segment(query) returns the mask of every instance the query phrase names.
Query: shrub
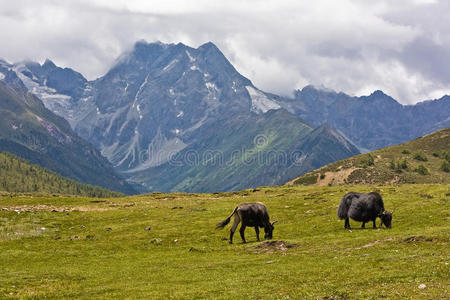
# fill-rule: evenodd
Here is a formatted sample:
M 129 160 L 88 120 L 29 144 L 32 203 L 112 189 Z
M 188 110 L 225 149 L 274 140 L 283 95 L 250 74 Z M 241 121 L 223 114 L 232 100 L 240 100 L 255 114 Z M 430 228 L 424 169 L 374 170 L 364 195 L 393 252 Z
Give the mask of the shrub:
M 450 162 L 450 156 L 448 152 L 446 151 L 442 151 L 441 156 L 443 159 Z
M 390 166 L 389 164 L 390 169 L 395 170 L 396 168 L 396 164 L 394 159 L 393 158 L 390 162 Z
M 447 160 L 443 160 L 441 166 L 440 165 L 440 170 L 444 171 L 445 172 L 450 172 L 450 162 Z
M 294 182 L 294 185 L 309 185 L 317 183 L 317 175 L 315 174 L 311 175 L 307 175 L 302 177 L 298 179 Z
M 324 179 L 326 176 L 327 175 L 323 173 L 321 174 L 320 175 L 320 179 Z
M 397 163 L 397 168 L 400 169 L 407 169 L 408 167 L 408 165 L 406 159 L 401 159 L 403 160 L 399 160 Z
M 438 152 L 434 152 L 433 151 L 432 156 L 437 157 L 441 156 L 440 155 Z
M 418 173 L 422 175 L 429 175 L 430 173 L 428 169 L 424 166 L 422 165 L 420 165 L 416 167 L 413 171 Z
M 408 149 L 404 149 L 402 152 L 402 154 L 410 154 L 410 151 Z
M 419 150 L 414 153 L 414 159 L 415 159 L 419 161 L 426 161 L 428 160 L 424 152 L 422 151 L 424 150 Z
M 399 173 L 403 170 L 408 169 L 408 165 L 406 159 L 402 159 L 397 161 L 396 162 L 393 158 L 390 162 L 390 166 L 389 164 L 390 169 L 397 171 Z
M 371 166 L 374 165 L 374 159 L 372 155 L 370 154 L 368 154 L 364 156 L 359 160 L 359 163 L 361 167 L 366 168 L 367 166 Z

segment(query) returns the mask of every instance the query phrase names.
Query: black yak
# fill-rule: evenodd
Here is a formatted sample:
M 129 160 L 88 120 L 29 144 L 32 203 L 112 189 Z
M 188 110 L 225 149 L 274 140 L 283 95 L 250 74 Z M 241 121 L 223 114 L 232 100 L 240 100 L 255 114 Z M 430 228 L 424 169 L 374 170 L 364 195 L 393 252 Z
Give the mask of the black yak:
M 391 212 L 385 211 L 383 201 L 381 195 L 375 192 L 364 193 L 349 192 L 342 199 L 338 209 L 338 217 L 341 219 L 345 219 L 345 228 L 350 230 L 349 218 L 362 223 L 362 228 L 365 228 L 365 223 L 371 221 L 373 222 L 373 228 L 377 227 L 375 221 L 378 216 L 381 220 L 380 227 L 384 224 L 387 228 L 391 228 L 392 215 L 394 211 Z
M 274 226 L 273 226 L 277 221 L 270 223 L 268 211 L 266 207 L 263 203 L 259 202 L 253 203 L 244 203 L 237 206 L 228 218 L 221 222 L 217 224 L 216 228 L 218 229 L 223 228 L 229 223 L 232 216 L 234 215 L 234 221 L 230 231 L 230 238 L 229 243 L 232 243 L 233 236 L 239 223 L 242 222 L 240 233 L 243 243 L 247 243 L 246 242 L 244 234 L 246 226 L 254 227 L 256 233 L 257 241 L 260 241 L 259 236 L 259 228 L 264 228 L 265 234 L 265 239 L 271 239 L 273 234 Z

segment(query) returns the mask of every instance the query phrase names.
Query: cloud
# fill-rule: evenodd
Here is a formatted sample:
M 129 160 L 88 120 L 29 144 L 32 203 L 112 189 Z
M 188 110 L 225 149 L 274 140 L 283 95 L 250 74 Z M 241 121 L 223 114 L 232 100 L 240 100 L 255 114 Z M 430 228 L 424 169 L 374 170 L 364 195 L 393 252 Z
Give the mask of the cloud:
M 148 41 L 181 42 L 195 47 L 212 40 L 224 53 L 241 73 L 251 79 L 255 85 L 266 91 L 287 95 L 307 84 L 323 85 L 330 88 L 356 95 L 369 93 L 374 89 L 380 89 L 406 104 L 450 94 L 450 36 L 446 19 L 450 11 L 447 1 L 415 0 L 381 1 L 347 0 L 336 1 L 332 0 L 299 1 L 283 0 L 238 0 L 218 1 L 196 0 L 172 0 L 158 1 L 130 0 L 62 1 L 0 0 L 0 29 L 0 37 L 3 42 L 0 48 L 0 56 L 10 61 L 18 61 L 26 59 L 41 61 L 48 57 L 60 65 L 75 68 L 91 80 L 104 74 L 122 52 L 130 48 L 136 40 L 144 39 Z

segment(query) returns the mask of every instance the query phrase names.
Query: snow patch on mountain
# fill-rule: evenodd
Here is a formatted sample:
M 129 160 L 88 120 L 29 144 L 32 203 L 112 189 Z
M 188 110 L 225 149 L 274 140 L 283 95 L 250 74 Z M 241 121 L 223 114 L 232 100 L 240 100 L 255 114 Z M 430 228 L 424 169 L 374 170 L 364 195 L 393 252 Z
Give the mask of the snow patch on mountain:
M 167 66 L 163 68 L 163 71 L 167 71 L 171 69 L 175 64 L 179 62 L 179 60 L 177 59 L 175 59 L 171 61 Z
M 276 102 L 270 99 L 262 92 L 256 89 L 251 86 L 246 86 L 246 88 L 250 96 L 252 103 L 252 111 L 253 111 L 257 113 L 265 113 L 270 110 L 276 110 L 281 108 L 281 106 Z
M 185 51 L 191 63 L 192 63 L 196 61 L 195 58 L 194 59 L 188 50 L 187 50 Z
M 57 93 L 56 90 L 45 85 L 41 85 L 38 80 L 33 74 L 32 78 L 29 77 L 23 74 L 26 73 L 30 73 L 29 69 L 25 65 L 21 63 L 13 66 L 13 70 L 24 84 L 27 89 L 41 99 L 47 109 L 48 109 L 59 115 L 64 116 L 64 110 L 70 110 L 72 103 L 72 97 L 67 95 Z

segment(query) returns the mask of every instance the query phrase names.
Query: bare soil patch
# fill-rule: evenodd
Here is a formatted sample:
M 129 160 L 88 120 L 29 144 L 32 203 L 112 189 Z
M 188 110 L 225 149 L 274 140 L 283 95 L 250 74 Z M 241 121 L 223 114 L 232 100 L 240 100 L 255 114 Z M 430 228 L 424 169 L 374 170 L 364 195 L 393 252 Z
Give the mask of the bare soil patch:
M 351 173 L 357 169 L 358 168 L 350 168 L 346 169 L 342 169 L 336 172 L 327 172 L 325 173 L 325 177 L 322 179 L 319 178 L 317 184 L 319 186 L 326 186 L 330 184 L 333 185 L 339 185 L 344 184 L 346 179 L 350 176 Z
M 256 247 L 256 252 L 261 253 L 273 253 L 281 251 L 282 252 L 286 251 L 291 248 L 297 247 L 300 245 L 296 244 L 288 244 L 287 242 L 283 241 L 267 241 L 262 243 Z
M 424 241 L 425 242 L 436 242 L 439 240 L 436 238 L 421 236 L 412 236 L 403 240 L 403 242 L 408 243 Z
M 121 208 L 120 207 L 100 206 L 81 206 L 65 207 L 61 207 L 49 205 L 23 205 L 19 206 L 2 207 L 2 211 L 10 211 L 18 213 L 44 211 L 59 212 L 82 211 L 80 212 L 97 211 L 104 211 Z
M 389 241 L 393 241 L 395 239 L 391 238 L 387 238 L 389 239 L 380 240 L 376 240 L 374 241 L 359 247 L 353 248 L 348 248 L 345 250 L 357 250 L 365 248 L 372 247 L 383 242 Z

